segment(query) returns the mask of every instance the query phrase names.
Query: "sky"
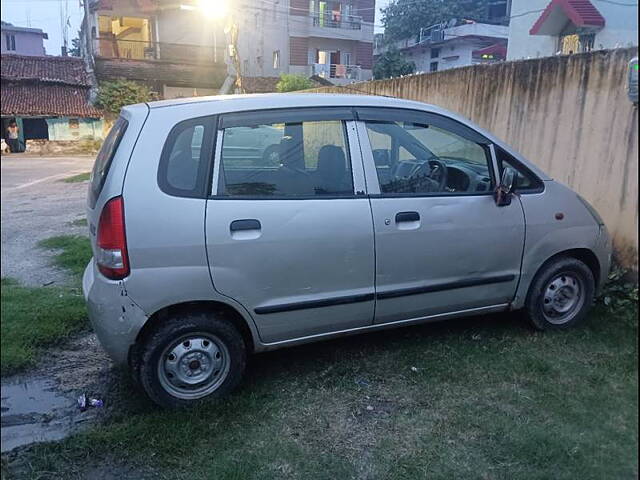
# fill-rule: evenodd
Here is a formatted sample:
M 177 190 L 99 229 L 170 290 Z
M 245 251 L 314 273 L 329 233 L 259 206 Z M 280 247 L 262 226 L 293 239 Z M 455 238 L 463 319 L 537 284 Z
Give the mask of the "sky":
M 44 41 L 47 55 L 61 55 L 62 40 L 60 5 L 67 4 L 69 21 L 68 36 L 69 47 L 71 44 L 71 40 L 76 37 L 82 21 L 83 11 L 79 0 L 0 0 L 1 6 L 1 17 L 3 21 L 11 23 L 16 26 L 39 28 L 48 34 L 48 40 Z
M 2 20 L 18 26 L 25 27 L 39 28 L 48 34 L 49 39 L 45 41 L 45 48 L 48 55 L 59 55 L 61 51 L 62 41 L 60 6 L 67 4 L 69 21 L 68 38 L 69 46 L 71 46 L 71 40 L 76 37 L 82 21 L 83 11 L 79 0 L 0 0 Z M 375 24 L 380 25 L 381 21 L 379 9 L 387 4 L 390 0 L 376 0 L 376 11 Z M 381 31 L 381 27 L 376 27 L 376 32 Z

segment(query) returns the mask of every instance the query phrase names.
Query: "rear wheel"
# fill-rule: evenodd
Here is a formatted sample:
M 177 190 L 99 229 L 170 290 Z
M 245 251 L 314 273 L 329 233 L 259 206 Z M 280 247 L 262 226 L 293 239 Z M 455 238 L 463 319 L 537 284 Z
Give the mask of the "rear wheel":
M 593 274 L 587 265 L 574 258 L 564 257 L 553 261 L 543 267 L 536 276 L 529 290 L 526 303 L 526 310 L 530 321 L 539 330 L 568 328 L 584 320 L 592 305 L 595 289 L 595 282 Z
M 140 383 L 150 398 L 160 406 L 171 408 L 188 406 L 206 398 L 223 396 L 231 392 L 241 379 L 246 363 L 246 348 L 241 335 L 233 325 L 215 314 L 183 314 L 172 317 L 147 338 L 142 348 L 139 370 Z

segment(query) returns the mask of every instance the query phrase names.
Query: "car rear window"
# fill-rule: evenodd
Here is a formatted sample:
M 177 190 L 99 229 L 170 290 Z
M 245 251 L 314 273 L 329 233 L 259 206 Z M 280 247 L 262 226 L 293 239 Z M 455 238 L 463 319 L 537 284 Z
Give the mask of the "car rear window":
M 90 204 L 93 209 L 97 200 L 103 187 L 114 156 L 128 125 L 127 120 L 120 116 L 116 121 L 105 139 L 101 148 L 96 158 L 90 180 Z
M 158 172 L 158 183 L 162 191 L 170 195 L 182 197 L 205 198 L 206 180 L 212 154 L 212 149 L 215 125 L 217 121 L 215 117 L 201 117 L 181 122 L 174 126 L 166 140 L 161 157 Z

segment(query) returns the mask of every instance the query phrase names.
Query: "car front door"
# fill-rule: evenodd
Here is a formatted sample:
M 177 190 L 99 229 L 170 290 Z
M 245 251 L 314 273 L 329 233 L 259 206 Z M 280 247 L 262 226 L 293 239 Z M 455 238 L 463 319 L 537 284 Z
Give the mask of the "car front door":
M 513 299 L 518 281 L 524 242 L 524 214 L 517 196 L 508 206 L 497 207 L 491 194 L 495 185 L 493 145 L 476 131 L 448 117 L 425 112 L 393 109 L 359 109 L 358 114 L 358 129 L 369 188 L 376 243 L 376 303 L 375 324 L 435 316 L 503 308 Z
M 214 287 L 221 293 L 234 299 L 244 306 L 254 318 L 263 342 L 270 343 L 370 325 L 373 321 L 374 299 L 374 238 L 369 202 L 364 193 L 364 173 L 351 109 L 310 109 L 278 110 L 222 115 L 219 122 L 214 166 L 212 196 L 207 200 L 206 217 L 207 250 Z M 233 138 L 248 128 L 274 139 L 276 156 L 253 152 L 244 156 Z M 261 148 L 271 148 L 267 141 Z

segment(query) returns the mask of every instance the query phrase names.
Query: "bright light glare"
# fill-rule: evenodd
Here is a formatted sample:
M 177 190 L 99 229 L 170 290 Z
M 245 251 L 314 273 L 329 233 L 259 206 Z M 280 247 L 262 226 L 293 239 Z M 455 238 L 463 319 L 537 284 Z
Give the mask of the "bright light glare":
M 228 15 L 229 11 L 229 7 L 228 0 L 199 0 L 199 7 L 206 17 L 211 18 L 220 19 Z

